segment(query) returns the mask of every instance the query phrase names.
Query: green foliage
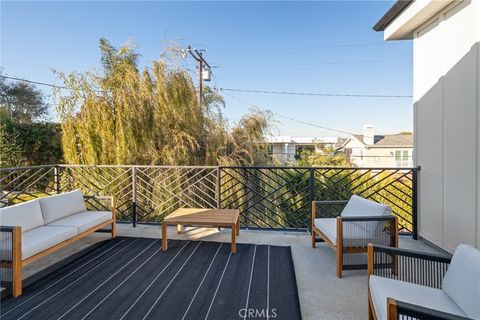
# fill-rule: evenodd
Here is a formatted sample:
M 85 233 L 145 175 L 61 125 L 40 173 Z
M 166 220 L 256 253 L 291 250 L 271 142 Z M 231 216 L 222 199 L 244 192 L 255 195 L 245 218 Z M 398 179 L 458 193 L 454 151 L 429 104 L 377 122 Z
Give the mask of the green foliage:
M 6 149 L 11 149 L 16 146 L 14 153 L 16 157 L 2 152 L 2 156 L 7 158 L 12 156 L 12 161 L 17 165 L 33 165 L 54 164 L 62 162 L 61 137 L 61 129 L 59 124 L 49 123 L 16 123 L 5 117 L 0 117 L 0 125 L 4 133 L 2 137 L 2 142 Z
M 21 164 L 24 151 L 18 142 L 18 133 L 11 133 L 7 131 L 4 124 L 0 124 L 0 167 L 13 167 L 18 166 Z
M 101 75 L 89 73 L 67 75 L 62 73 L 58 74 L 70 91 L 69 95 L 63 95 L 56 91 L 63 134 L 62 142 L 65 162 L 79 164 L 150 164 L 173 165 L 212 165 L 228 163 L 254 164 L 258 161 L 263 161 L 263 147 L 255 145 L 262 140 L 269 127 L 269 115 L 257 111 L 246 117 L 230 130 L 221 112 L 224 103 L 222 97 L 208 88 L 204 89 L 204 104 L 199 103 L 195 87 L 187 71 L 166 63 L 174 50 L 170 50 L 159 60 L 153 62 L 151 67 L 139 70 L 137 63 L 138 55 L 130 44 L 125 45 L 117 49 L 104 39 L 100 39 L 100 46 L 103 71 Z
M 335 153 L 335 150 L 332 148 L 328 148 L 324 147 L 320 152 L 311 151 L 307 150 L 301 152 L 300 157 L 295 164 L 300 167 L 331 167 L 335 166 L 340 167 L 349 167 L 350 165 L 346 160 L 343 153 Z
M 6 82 L 4 78 L 0 77 L 0 101 L 1 109 L 3 109 L 3 115 L 5 115 L 15 122 L 22 123 L 31 123 L 37 121 L 43 120 L 46 118 L 48 111 L 48 105 L 44 100 L 43 93 L 33 85 L 25 82 L 11 82 L 13 83 Z

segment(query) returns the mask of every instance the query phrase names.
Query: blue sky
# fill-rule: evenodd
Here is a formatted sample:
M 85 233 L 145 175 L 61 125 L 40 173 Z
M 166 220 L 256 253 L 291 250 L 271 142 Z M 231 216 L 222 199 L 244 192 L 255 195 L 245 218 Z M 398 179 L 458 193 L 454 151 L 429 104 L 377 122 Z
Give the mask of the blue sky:
M 52 73 L 51 68 L 64 72 L 98 70 L 99 66 L 98 40 L 101 36 L 109 39 L 116 47 L 129 40 L 135 42 L 143 66 L 157 59 L 166 44 L 173 40 L 181 45 L 207 49 L 204 55 L 210 64 L 217 65 L 211 85 L 223 88 L 304 92 L 363 94 L 412 95 L 412 41 L 383 42 L 383 33 L 374 32 L 371 27 L 393 3 L 389 1 L 260 2 L 9 2 L 1 1 L 1 64 L 4 74 L 39 81 L 60 84 Z M 225 95 L 226 105 L 224 112 L 229 119 L 236 121 L 250 109 L 249 103 L 298 120 L 351 132 L 361 132 L 364 123 L 375 124 L 376 132 L 387 133 L 413 130 L 412 98 L 359 98 L 273 95 L 267 94 L 230 92 L 235 98 Z M 276 117 L 277 133 L 282 135 L 333 136 L 337 133 Z M 192 60 L 186 60 L 193 76 L 196 71 Z

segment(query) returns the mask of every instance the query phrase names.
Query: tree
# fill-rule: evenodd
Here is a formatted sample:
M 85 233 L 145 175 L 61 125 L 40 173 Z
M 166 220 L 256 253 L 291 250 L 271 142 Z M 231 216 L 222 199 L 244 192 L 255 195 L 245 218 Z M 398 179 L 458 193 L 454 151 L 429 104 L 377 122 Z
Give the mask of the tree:
M 30 123 L 45 119 L 48 112 L 48 105 L 45 101 L 42 92 L 33 85 L 32 84 L 20 81 L 9 83 L 0 75 L 0 96 L 2 109 L 5 109 L 9 118 L 18 123 Z
M 4 110 L 0 112 L 0 126 L 2 129 L 2 141 L 4 150 L 15 150 L 15 152 L 1 152 L 4 160 L 3 163 L 8 162 L 14 162 L 18 165 L 33 165 L 54 164 L 63 162 L 62 158 L 61 141 L 61 129 L 59 124 L 53 123 L 18 123 L 10 120 L 6 114 L 8 111 Z M 7 161 L 4 159 L 12 157 L 13 161 Z
M 262 149 L 254 145 L 262 140 L 268 124 L 265 114 L 256 112 L 246 117 L 230 131 L 221 110 L 224 104 L 223 98 L 217 93 L 208 88 L 205 89 L 203 103 L 199 102 L 194 84 L 191 77 L 185 69 L 166 63 L 175 50 L 170 50 L 159 60 L 153 62 L 151 67 L 140 70 L 137 63 L 138 55 L 130 44 L 115 49 L 106 39 L 100 39 L 102 74 L 84 73 L 58 74 L 65 84 L 70 90 L 56 93 L 63 134 L 62 141 L 64 156 L 66 163 L 89 164 L 146 164 L 177 165 L 214 165 L 224 163 L 236 163 L 253 164 L 262 159 Z
M 349 167 L 350 165 L 346 160 L 343 153 L 338 153 L 332 148 L 328 148 L 324 147 L 320 152 L 310 151 L 306 150 L 301 153 L 299 158 L 296 163 L 297 166 L 306 167 L 311 167 L 309 166 L 318 167 L 331 167 L 335 166 L 340 167 Z
M 7 132 L 4 124 L 0 124 L 0 167 L 11 167 L 18 166 L 22 163 L 23 155 L 24 151 L 18 142 L 18 133 L 14 133 L 12 134 Z

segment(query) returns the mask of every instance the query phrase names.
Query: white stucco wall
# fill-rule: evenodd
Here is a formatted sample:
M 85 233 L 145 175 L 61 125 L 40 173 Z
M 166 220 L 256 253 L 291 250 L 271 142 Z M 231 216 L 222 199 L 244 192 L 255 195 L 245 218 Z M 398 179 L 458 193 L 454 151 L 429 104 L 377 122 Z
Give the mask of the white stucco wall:
M 356 166 L 361 167 L 387 167 L 391 168 L 398 167 L 413 167 L 413 147 L 376 147 L 372 148 L 367 146 L 354 138 L 347 143 L 344 148 L 351 150 L 350 158 L 350 162 Z M 408 152 L 408 161 L 403 161 L 397 162 L 395 158 L 395 151 L 401 151 L 403 157 L 403 151 Z
M 480 98 L 480 51 L 479 47 L 480 35 L 480 1 L 453 3 L 414 31 L 414 43 L 414 99 L 415 161 L 421 168 L 419 175 L 419 235 L 450 252 L 460 243 L 466 243 L 480 247 Z

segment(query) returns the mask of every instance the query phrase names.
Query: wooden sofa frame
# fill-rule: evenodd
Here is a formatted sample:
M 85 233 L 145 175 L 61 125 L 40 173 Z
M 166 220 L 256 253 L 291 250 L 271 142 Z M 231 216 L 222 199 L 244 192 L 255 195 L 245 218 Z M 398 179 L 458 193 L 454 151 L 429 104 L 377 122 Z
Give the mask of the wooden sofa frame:
M 46 256 L 92 233 L 111 225 L 111 237 L 112 239 L 116 237 L 116 206 L 114 196 L 84 196 L 85 199 L 95 198 L 98 199 L 111 199 L 111 206 L 112 218 L 104 222 L 75 236 L 56 245 L 38 253 L 26 259 L 22 260 L 22 231 L 20 226 L 0 226 L 0 232 L 8 232 L 12 234 L 12 257 L 11 261 L 1 260 L 0 265 L 1 268 L 9 268 L 12 270 L 11 289 L 13 298 L 20 296 L 22 293 L 22 268 L 41 258 Z
M 338 278 L 342 278 L 344 269 L 343 260 L 343 255 L 346 254 L 367 253 L 368 249 L 368 245 L 361 247 L 345 247 L 343 244 L 343 223 L 350 221 L 374 221 L 391 220 L 390 227 L 390 246 L 394 247 L 398 247 L 398 220 L 396 216 L 362 217 L 346 217 L 336 216 L 336 232 L 337 244 L 333 244 L 326 235 L 322 233 L 319 229 L 315 227 L 314 221 L 316 217 L 317 205 L 318 203 L 337 204 L 345 204 L 349 201 L 340 200 L 336 201 L 312 201 L 311 232 L 311 240 L 312 248 L 316 248 L 316 242 L 324 242 L 332 249 L 336 252 L 336 273 Z M 317 235 L 321 239 L 317 241 Z

